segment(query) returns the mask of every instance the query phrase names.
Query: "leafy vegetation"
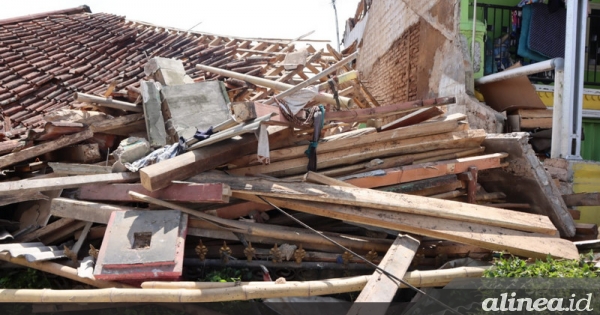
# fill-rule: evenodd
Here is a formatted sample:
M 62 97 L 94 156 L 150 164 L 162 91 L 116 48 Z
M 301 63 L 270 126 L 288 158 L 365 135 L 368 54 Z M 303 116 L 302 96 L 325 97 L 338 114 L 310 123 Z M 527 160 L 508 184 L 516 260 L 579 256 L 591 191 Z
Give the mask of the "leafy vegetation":
M 205 277 L 204 281 L 215 282 L 238 282 L 242 281 L 242 278 L 247 279 L 251 278 L 252 274 L 246 269 L 236 269 L 227 267 L 220 269 L 211 271 Z
M 51 288 L 52 286 L 45 273 L 37 270 L 28 268 L 24 270 L 22 269 L 6 269 L 0 271 L 0 288 L 11 289 L 36 289 Z
M 489 278 L 581 278 L 593 278 L 598 277 L 598 273 L 592 264 L 588 262 L 589 255 L 582 255 L 580 260 L 556 260 L 549 256 L 545 261 L 537 260 L 533 263 L 530 263 L 517 257 L 503 258 L 495 260 L 494 265 L 495 268 L 489 269 L 484 272 L 484 277 Z

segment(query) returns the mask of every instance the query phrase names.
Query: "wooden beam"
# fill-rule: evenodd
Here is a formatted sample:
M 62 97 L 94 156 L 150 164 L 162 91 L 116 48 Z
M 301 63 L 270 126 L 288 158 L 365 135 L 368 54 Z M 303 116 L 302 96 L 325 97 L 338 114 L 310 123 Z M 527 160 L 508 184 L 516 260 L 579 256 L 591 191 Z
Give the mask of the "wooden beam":
M 75 101 L 98 105 L 111 108 L 124 110 L 134 112 L 143 112 L 143 108 L 135 104 L 121 101 L 114 100 L 111 98 L 106 98 L 88 94 L 81 93 L 75 92 L 74 97 Z
M 400 118 L 397 119 L 381 127 L 380 130 L 382 131 L 404 127 L 412 125 L 423 122 L 427 120 L 438 116 L 443 114 L 445 112 L 437 107 L 426 108 L 420 109 Z
M 55 150 L 64 147 L 86 140 L 93 137 L 93 133 L 91 130 L 87 130 L 71 135 L 67 135 L 55 140 L 42 143 L 32 147 L 16 152 L 5 155 L 0 157 L 0 169 L 2 169 L 20 162 L 28 160 L 38 156 Z
M 129 193 L 138 200 L 180 211 L 204 220 L 214 225 L 218 229 L 225 229 L 229 231 L 258 236 L 262 236 L 287 240 L 287 241 L 306 242 L 318 244 L 331 244 L 330 242 L 306 229 L 286 227 L 282 226 L 254 223 L 230 220 L 214 217 L 204 213 L 175 204 L 139 194 L 134 192 Z M 386 251 L 390 244 L 383 240 L 378 243 L 371 241 L 362 240 L 356 237 L 342 236 L 338 237 L 333 237 L 333 239 L 345 246 L 363 250 L 369 250 L 375 247 L 379 250 L 384 249 Z
M 580 193 L 567 195 L 563 195 L 562 197 L 566 205 L 571 207 L 574 206 L 600 206 L 600 193 L 597 192 L 593 193 Z
M 141 179 L 141 182 L 145 189 L 152 191 L 167 187 L 173 180 L 183 180 L 205 171 L 210 170 L 227 163 L 232 160 L 256 151 L 258 142 L 255 134 L 246 134 L 241 136 L 241 139 L 231 139 L 206 147 L 201 150 L 194 150 L 175 157 L 143 168 L 139 171 Z M 283 129 L 269 135 L 269 144 L 271 148 L 278 148 L 292 145 L 300 139 L 294 136 L 290 129 Z
M 206 213 L 213 214 L 220 218 L 229 219 L 235 219 L 246 216 L 252 214 L 256 212 L 263 212 L 268 211 L 274 209 L 271 206 L 252 202 L 245 202 L 241 203 L 235 204 L 225 206 L 218 208 L 206 211 Z
M 128 192 L 133 191 L 164 200 L 176 202 L 199 203 L 228 203 L 231 192 L 228 186 L 223 184 L 203 184 L 181 183 L 176 182 L 163 189 L 157 190 L 152 192 L 147 190 L 140 184 L 113 184 L 109 185 L 97 184 L 82 186 L 79 191 L 79 199 L 86 200 L 124 202 L 136 201 L 129 196 Z
M 458 221 L 404 213 L 398 213 L 370 208 L 360 208 L 309 201 L 302 201 L 267 197 L 266 200 L 280 207 L 355 223 L 363 224 L 431 237 L 480 247 L 495 251 L 507 251 L 514 255 L 542 259 L 546 259 L 548 255 L 556 258 L 579 259 L 579 254 L 574 244 L 569 241 L 547 235 L 517 231 L 488 225 L 462 222 Z M 255 196 L 244 194 L 240 194 L 234 192 L 233 197 L 250 201 L 264 202 Z
M 15 241 L 22 242 L 22 243 L 31 241 L 38 240 L 46 235 L 62 229 L 76 221 L 73 219 L 68 219 L 64 218 L 53 222 L 38 230 L 34 232 L 16 238 Z
M 353 164 L 375 158 L 432 151 L 442 149 L 447 149 L 461 147 L 471 148 L 472 147 L 479 147 L 481 143 L 485 138 L 485 131 L 481 130 L 470 130 L 458 132 L 399 140 L 394 140 L 386 142 L 379 142 L 336 151 L 323 153 L 317 147 L 317 169 L 323 169 L 336 166 Z M 235 175 L 263 174 L 276 177 L 293 175 L 305 172 L 308 164 L 308 157 L 304 156 L 298 158 L 276 162 L 266 165 L 260 165 L 238 168 L 228 171 Z
M 52 167 L 53 173 L 60 175 L 86 175 L 103 174 L 107 174 L 112 172 L 112 166 L 106 166 L 85 164 L 53 162 L 49 162 L 47 166 Z
M 356 186 L 321 174 L 310 171 L 304 176 L 303 181 L 311 183 L 334 186 L 351 187 L 356 187 Z
M 115 118 L 101 121 L 93 123 L 89 126 L 91 130 L 96 133 L 109 133 L 113 130 L 119 129 L 129 124 L 142 121 L 145 125 L 144 118 L 144 114 L 140 113 L 138 114 L 133 114 L 122 116 Z
M 494 153 L 494 154 L 430 163 L 403 166 L 381 171 L 375 171 L 351 175 L 339 178 L 358 187 L 367 188 L 380 187 L 394 185 L 414 181 L 467 172 L 469 168 L 474 166 L 481 170 L 493 168 L 498 168 L 502 166 L 502 159 L 509 155 L 505 153 Z
M 416 109 L 426 108 L 436 106 L 452 104 L 456 102 L 455 97 L 443 97 L 445 98 L 428 99 L 388 105 L 375 108 L 364 109 L 333 112 L 328 112 L 326 115 L 326 121 L 351 121 L 358 122 L 373 118 L 378 118 L 386 116 L 415 110 Z
M 54 216 L 66 218 L 62 220 L 77 220 L 98 223 L 107 224 L 111 214 L 114 211 L 141 210 L 141 208 L 137 208 L 104 204 L 65 198 L 54 198 L 51 203 L 50 209 L 50 213 Z
M 139 175 L 136 173 L 125 173 L 117 173 L 93 175 L 82 175 L 67 177 L 36 179 L 14 181 L 4 182 L 0 183 L 0 195 L 8 195 L 25 192 L 32 192 L 72 188 L 77 188 L 86 184 L 98 184 L 102 183 L 106 184 L 110 183 L 131 182 L 139 179 Z
M 214 173 L 204 173 L 190 179 L 191 182 L 207 183 L 214 182 L 222 182 L 228 184 L 234 193 L 250 195 L 257 195 L 298 200 L 315 201 L 352 206 L 374 208 L 395 212 L 407 213 L 484 224 L 530 232 L 534 232 L 555 235 L 556 229 L 547 217 L 538 215 L 463 203 L 417 196 L 378 191 L 369 189 L 334 186 L 323 186 L 305 183 L 292 183 L 247 177 L 236 177 Z
M 387 310 L 387 306 L 391 303 L 399 288 L 400 283 L 396 280 L 391 279 L 380 271 L 376 270 L 371 277 L 346 315 L 372 315 L 372 306 L 368 304 L 365 308 L 361 303 L 386 303 L 376 309 L 384 314 Z M 418 240 L 406 235 L 398 235 L 398 236 L 380 263 L 379 267 L 400 279 L 403 279 L 408 269 L 411 265 L 413 259 L 420 244 Z

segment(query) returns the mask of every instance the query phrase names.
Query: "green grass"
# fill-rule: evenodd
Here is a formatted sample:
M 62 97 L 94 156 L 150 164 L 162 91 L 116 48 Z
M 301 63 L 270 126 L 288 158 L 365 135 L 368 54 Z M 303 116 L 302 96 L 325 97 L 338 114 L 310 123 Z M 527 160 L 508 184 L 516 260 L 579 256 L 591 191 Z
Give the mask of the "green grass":
M 594 278 L 598 277 L 598 273 L 590 261 L 590 255 L 582 255 L 580 260 L 558 260 L 548 256 L 545 261 L 537 260 L 531 264 L 524 260 L 517 257 L 502 258 L 494 260 L 494 268 L 486 270 L 483 277 L 490 278 L 533 278 L 537 277 L 544 278 Z

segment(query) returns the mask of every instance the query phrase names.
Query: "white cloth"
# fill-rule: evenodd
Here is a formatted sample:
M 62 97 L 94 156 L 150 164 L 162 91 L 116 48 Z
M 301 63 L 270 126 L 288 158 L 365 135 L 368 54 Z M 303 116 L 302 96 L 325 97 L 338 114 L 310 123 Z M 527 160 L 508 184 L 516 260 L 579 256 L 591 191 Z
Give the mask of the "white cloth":
M 311 86 L 304 88 L 289 96 L 282 98 L 287 103 L 289 107 L 292 112 L 292 115 L 296 115 L 301 109 L 317 95 L 319 94 L 318 87 L 316 86 Z
M 264 165 L 270 164 L 270 151 L 268 135 L 267 126 L 262 123 L 255 133 L 257 137 L 258 141 L 257 156 L 258 161 Z

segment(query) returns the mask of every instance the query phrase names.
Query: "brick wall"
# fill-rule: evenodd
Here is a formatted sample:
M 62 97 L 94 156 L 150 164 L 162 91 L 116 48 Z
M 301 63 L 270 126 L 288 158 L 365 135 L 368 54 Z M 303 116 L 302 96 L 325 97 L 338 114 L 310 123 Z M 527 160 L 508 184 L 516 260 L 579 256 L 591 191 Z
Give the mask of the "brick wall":
M 471 79 L 470 60 L 464 49 L 464 40 L 459 31 L 460 11 L 459 0 L 373 0 L 363 37 L 358 64 L 361 80 L 382 106 L 402 102 L 435 97 L 452 96 L 457 97 L 457 105 L 448 106 L 451 112 L 461 112 L 468 115 L 472 128 L 483 128 L 490 132 L 499 132 L 502 128 L 502 118 L 493 111 L 473 101 L 467 92 L 473 86 L 464 84 Z
M 419 49 L 419 35 L 420 25 L 417 23 L 408 28 L 391 46 L 383 56 L 375 60 L 371 67 L 370 75 L 368 76 L 366 86 L 369 90 L 381 104 L 390 104 L 417 99 L 417 65 Z

